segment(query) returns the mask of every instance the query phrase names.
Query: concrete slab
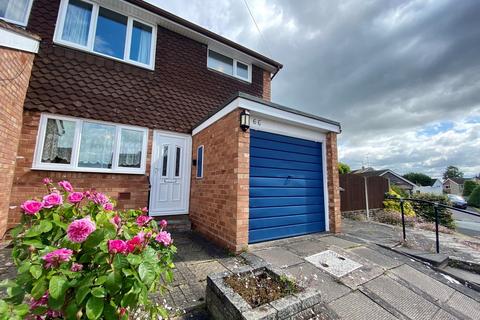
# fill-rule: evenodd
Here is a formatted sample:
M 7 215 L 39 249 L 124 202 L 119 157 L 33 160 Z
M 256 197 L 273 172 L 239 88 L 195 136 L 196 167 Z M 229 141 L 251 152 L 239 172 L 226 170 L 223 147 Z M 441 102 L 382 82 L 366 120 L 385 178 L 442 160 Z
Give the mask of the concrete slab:
M 437 312 L 439 308 L 412 291 L 386 276 L 381 276 L 363 285 L 361 290 L 394 314 L 400 313 L 402 315 L 414 320 L 419 319 L 431 319 Z
M 301 257 L 304 257 L 318 253 L 326 250 L 330 246 L 326 243 L 315 239 L 308 239 L 304 240 L 295 242 L 285 245 L 285 248 L 297 255 Z
M 284 270 L 285 274 L 290 277 L 295 278 L 301 287 L 308 288 L 313 288 L 319 291 L 321 295 L 321 301 L 327 303 L 339 298 L 351 291 L 351 289 L 335 280 L 335 279 L 325 272 L 306 262 L 302 264 L 294 266 Z
M 362 265 L 334 251 L 330 250 L 327 250 L 307 257 L 304 259 L 317 267 L 323 270 L 337 278 L 339 278 L 344 276 L 361 267 Z
M 403 284 L 409 287 L 411 286 L 424 293 L 431 297 L 433 301 L 438 301 L 442 303 L 446 302 L 450 297 L 454 294 L 455 290 L 437 281 L 425 274 L 407 265 L 403 265 L 399 267 L 391 270 L 387 274 L 396 280 L 399 279 L 399 283 L 403 281 Z
M 480 304 L 474 300 L 456 291 L 452 296 L 447 302 L 446 304 L 463 315 L 467 318 L 474 319 L 480 319 Z
M 272 248 L 261 250 L 252 252 L 253 254 L 258 256 L 267 262 L 279 268 L 285 268 L 294 265 L 299 264 L 304 262 L 301 258 L 285 249 L 276 247 Z
M 408 248 L 400 247 L 394 248 L 395 251 L 406 254 L 415 258 L 429 263 L 437 267 L 445 265 L 448 263 L 448 255 L 425 252 Z
M 392 258 L 385 255 L 377 251 L 364 247 L 360 247 L 347 250 L 365 258 L 371 262 L 385 269 L 389 269 L 394 268 L 400 266 L 403 262 L 398 259 Z
M 435 316 L 431 319 L 434 320 L 459 320 L 458 318 L 447 312 L 441 309 L 435 314 Z
M 396 317 L 371 300 L 359 291 L 355 291 L 343 297 L 332 302 L 328 306 L 342 319 L 369 320 L 392 320 L 397 319 Z
M 345 249 L 346 248 L 351 248 L 356 247 L 361 245 L 361 244 L 353 242 L 334 236 L 326 236 L 318 239 L 320 241 L 326 244 L 331 246 L 332 245 Z

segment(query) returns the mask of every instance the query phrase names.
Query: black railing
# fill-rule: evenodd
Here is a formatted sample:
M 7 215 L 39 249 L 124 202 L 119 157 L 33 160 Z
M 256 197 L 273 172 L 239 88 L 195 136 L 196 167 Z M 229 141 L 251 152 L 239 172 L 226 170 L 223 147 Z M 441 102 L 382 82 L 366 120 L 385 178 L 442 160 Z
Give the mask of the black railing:
M 432 206 L 434 208 L 435 220 L 436 247 L 436 252 L 440 253 L 439 228 L 440 219 L 439 214 L 439 207 L 440 207 L 457 211 L 474 216 L 480 217 L 480 214 L 470 211 L 462 209 L 447 205 L 442 203 L 424 200 L 411 198 L 399 198 L 386 194 L 385 198 L 389 200 L 399 201 L 400 203 L 401 215 L 402 223 L 403 239 L 405 242 L 406 238 L 406 229 L 405 220 L 404 205 L 405 201 L 415 202 L 420 203 L 424 205 Z

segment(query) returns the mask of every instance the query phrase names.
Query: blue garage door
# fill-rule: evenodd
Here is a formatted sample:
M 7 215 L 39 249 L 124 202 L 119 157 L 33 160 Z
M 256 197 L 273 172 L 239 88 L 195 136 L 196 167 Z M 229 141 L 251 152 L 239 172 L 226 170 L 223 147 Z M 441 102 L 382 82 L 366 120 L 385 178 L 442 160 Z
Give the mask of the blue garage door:
M 259 131 L 251 130 L 250 135 L 250 201 L 249 242 L 251 243 L 317 232 L 325 231 L 325 217 L 322 160 L 322 143 Z

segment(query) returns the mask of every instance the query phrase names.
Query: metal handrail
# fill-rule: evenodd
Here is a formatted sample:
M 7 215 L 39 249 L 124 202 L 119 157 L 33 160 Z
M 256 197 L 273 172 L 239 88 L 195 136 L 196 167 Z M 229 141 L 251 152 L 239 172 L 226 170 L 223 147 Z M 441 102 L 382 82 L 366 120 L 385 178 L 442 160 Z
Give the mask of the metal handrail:
M 405 201 L 418 202 L 433 206 L 435 213 L 435 222 L 436 244 L 436 252 L 440 253 L 439 228 L 439 217 L 438 208 L 441 207 L 458 211 L 475 216 L 480 217 L 480 214 L 470 211 L 462 209 L 457 208 L 437 202 L 420 199 L 408 198 L 399 198 L 391 195 L 387 193 L 385 196 L 386 199 L 391 200 L 400 201 L 400 205 L 402 220 L 403 240 L 406 241 L 406 229 L 405 222 L 404 203 Z

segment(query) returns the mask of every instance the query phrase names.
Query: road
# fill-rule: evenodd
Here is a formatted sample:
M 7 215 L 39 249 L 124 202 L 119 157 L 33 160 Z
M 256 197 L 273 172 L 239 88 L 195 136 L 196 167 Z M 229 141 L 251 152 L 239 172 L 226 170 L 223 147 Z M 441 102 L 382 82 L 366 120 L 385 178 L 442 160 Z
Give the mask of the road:
M 457 231 L 464 234 L 469 236 L 480 237 L 480 217 L 471 215 L 455 210 L 451 210 L 454 219 L 457 226 Z M 469 207 L 466 210 L 478 213 L 480 216 L 480 212 L 476 209 Z

